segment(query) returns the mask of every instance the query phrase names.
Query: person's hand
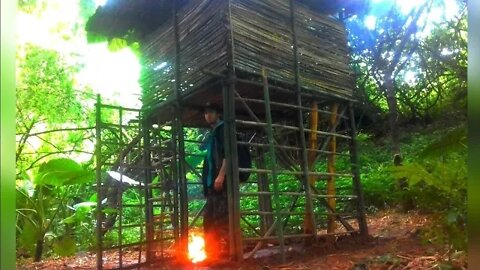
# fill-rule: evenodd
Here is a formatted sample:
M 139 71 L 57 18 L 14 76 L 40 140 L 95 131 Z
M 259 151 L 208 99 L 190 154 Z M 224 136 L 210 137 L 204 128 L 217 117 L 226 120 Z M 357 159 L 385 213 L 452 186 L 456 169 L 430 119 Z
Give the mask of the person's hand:
M 221 191 L 223 188 L 224 177 L 220 176 L 218 176 L 215 180 L 214 185 L 214 189 L 217 191 Z

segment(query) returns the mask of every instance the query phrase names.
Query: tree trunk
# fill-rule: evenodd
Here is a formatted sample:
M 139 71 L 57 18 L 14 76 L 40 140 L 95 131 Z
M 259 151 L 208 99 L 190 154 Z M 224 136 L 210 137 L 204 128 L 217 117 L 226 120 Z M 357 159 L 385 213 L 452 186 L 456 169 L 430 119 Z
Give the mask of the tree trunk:
M 400 137 L 398 125 L 398 109 L 397 100 L 395 94 L 395 90 L 393 84 L 393 79 L 389 78 L 392 76 L 387 74 L 386 78 L 388 78 L 385 82 L 386 94 L 387 102 L 389 110 L 388 117 L 391 136 L 392 142 L 392 152 L 393 156 L 400 156 L 401 161 L 400 142 Z
M 36 247 L 35 252 L 34 260 L 35 262 L 39 262 L 41 259 L 43 251 L 44 241 L 44 237 L 40 238 L 42 239 L 37 239 Z
M 392 146 L 393 162 L 394 166 L 402 166 L 402 162 L 403 160 L 400 149 L 400 132 L 398 120 L 398 111 L 397 100 L 395 94 L 395 90 L 393 84 L 393 79 L 387 79 L 385 83 L 385 88 L 387 95 L 387 102 L 389 110 L 389 114 L 388 114 L 390 130 L 391 134 Z M 406 212 L 414 208 L 414 204 L 411 198 L 407 196 L 403 195 L 401 199 L 401 211 Z M 406 178 L 398 179 L 398 187 L 402 193 L 408 186 Z M 387 74 L 386 78 L 391 78 L 391 75 Z

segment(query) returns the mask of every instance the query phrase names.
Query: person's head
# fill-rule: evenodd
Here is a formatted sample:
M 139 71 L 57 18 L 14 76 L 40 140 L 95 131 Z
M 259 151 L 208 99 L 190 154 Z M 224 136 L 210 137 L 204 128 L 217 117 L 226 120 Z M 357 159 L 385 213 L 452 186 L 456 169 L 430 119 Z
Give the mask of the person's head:
M 219 105 L 214 103 L 208 102 L 204 107 L 204 116 L 207 123 L 212 126 L 216 124 L 220 118 L 221 114 L 221 109 Z

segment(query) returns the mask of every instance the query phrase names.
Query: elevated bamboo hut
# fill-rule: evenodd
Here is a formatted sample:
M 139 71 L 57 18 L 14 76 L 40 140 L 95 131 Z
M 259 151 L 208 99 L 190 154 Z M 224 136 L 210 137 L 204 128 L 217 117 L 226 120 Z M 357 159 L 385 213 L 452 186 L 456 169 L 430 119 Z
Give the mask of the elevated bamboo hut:
M 285 261 L 286 245 L 300 241 L 305 244 L 317 243 L 332 236 L 350 235 L 366 237 L 367 232 L 356 149 L 356 131 L 352 105 L 355 78 L 350 68 L 346 32 L 342 19 L 352 14 L 363 4 L 359 1 L 287 0 L 157 0 L 110 0 L 89 19 L 87 30 L 91 37 L 121 38 L 139 44 L 142 64 L 141 80 L 143 106 L 140 112 L 140 123 L 135 126 L 118 126 L 118 134 L 124 129 L 138 128 L 138 136 L 129 143 L 114 162 L 117 169 L 127 176 L 141 178 L 142 190 L 145 224 L 136 225 L 147 233 L 136 243 L 122 244 L 121 240 L 110 247 L 119 249 L 119 268 L 123 267 L 122 251 L 129 246 L 141 246 L 146 253 L 146 262 L 151 263 L 168 256 L 168 246 L 174 244 L 178 253 L 185 250 L 189 231 L 197 226 L 202 213 L 189 211 L 199 200 L 198 193 L 199 163 L 193 160 L 203 154 L 193 150 L 200 141 L 186 138 L 185 132 L 201 132 L 205 126 L 201 107 L 208 101 L 222 104 L 224 110 L 230 223 L 230 256 L 237 261 L 255 256 L 256 252 L 270 243 L 278 246 L 281 259 Z M 105 234 L 107 221 L 113 224 L 122 239 L 122 212 L 125 208 L 122 200 L 116 200 L 117 213 L 114 220 L 98 215 L 99 258 L 98 267 L 104 267 L 102 260 Z M 102 180 L 101 171 L 109 165 L 100 161 L 102 131 L 99 127 L 97 149 L 99 198 L 107 197 L 108 182 Z M 238 168 L 237 144 L 248 144 L 255 160 L 253 168 Z M 252 175 L 247 184 L 239 183 L 238 172 L 249 171 Z M 335 182 L 347 179 L 351 181 L 338 193 Z M 336 159 L 341 159 L 344 166 L 336 166 Z M 99 111 L 106 106 L 98 102 Z

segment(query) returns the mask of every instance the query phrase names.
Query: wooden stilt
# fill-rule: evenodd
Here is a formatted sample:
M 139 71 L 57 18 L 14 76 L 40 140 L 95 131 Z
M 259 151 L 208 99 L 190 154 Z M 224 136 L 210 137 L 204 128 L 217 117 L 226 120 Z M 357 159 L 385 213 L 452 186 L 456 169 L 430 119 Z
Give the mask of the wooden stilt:
M 318 104 L 315 100 L 312 104 L 310 118 L 310 125 L 309 148 L 312 149 L 318 149 L 318 137 L 317 133 L 318 127 Z M 319 152 L 310 150 L 308 153 L 308 171 L 314 171 L 314 167 L 316 156 Z M 315 229 L 311 227 L 312 223 L 308 221 L 312 219 L 312 213 L 307 211 L 305 216 L 304 223 L 305 233 L 311 232 Z M 314 185 L 316 179 L 316 175 L 310 175 L 308 181 L 310 185 Z

